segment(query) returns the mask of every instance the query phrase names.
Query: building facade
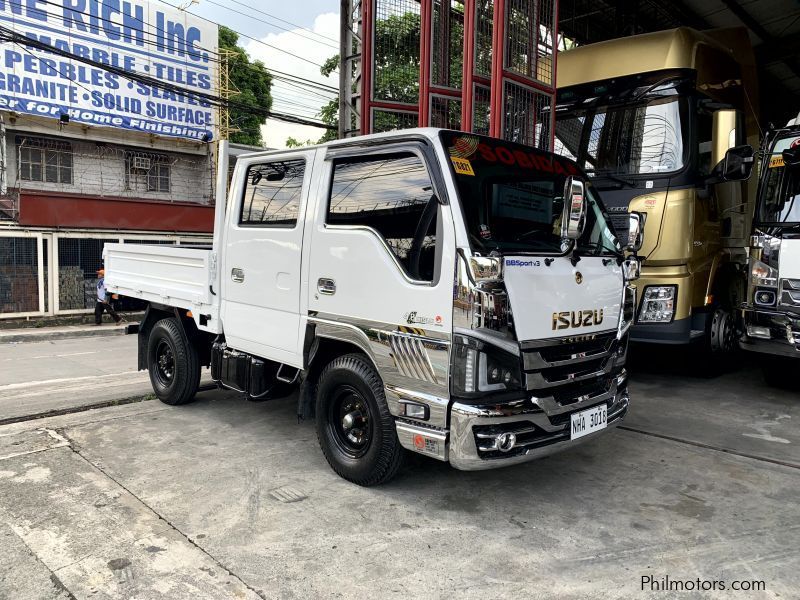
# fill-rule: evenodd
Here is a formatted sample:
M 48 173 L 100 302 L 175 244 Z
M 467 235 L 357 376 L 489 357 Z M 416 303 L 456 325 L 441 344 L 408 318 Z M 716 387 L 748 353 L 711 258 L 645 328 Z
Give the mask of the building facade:
M 96 272 L 102 265 L 102 248 L 108 242 L 208 244 L 213 226 L 215 166 L 213 144 L 187 139 L 173 138 L 0 112 L 0 307 L 0 318 L 28 317 L 81 312 L 93 309 Z

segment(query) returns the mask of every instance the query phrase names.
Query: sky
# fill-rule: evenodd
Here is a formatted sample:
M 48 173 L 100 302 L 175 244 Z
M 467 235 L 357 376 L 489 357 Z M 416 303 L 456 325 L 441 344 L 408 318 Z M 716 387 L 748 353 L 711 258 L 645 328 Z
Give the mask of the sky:
M 339 21 L 339 0 L 200 0 L 187 8 L 189 12 L 224 25 L 254 40 L 240 35 L 239 43 L 253 59 L 262 60 L 266 66 L 338 88 L 338 74 L 323 78 L 318 68 L 326 59 L 338 53 Z M 273 82 L 273 111 L 300 115 L 309 119 L 318 120 L 319 108 L 334 96 L 326 93 L 323 97 L 290 86 L 283 82 Z M 315 141 L 324 133 L 322 129 L 268 119 L 262 130 L 262 137 L 267 148 L 283 148 L 288 136 L 303 141 L 310 139 Z M 295 27 L 283 21 L 299 26 Z

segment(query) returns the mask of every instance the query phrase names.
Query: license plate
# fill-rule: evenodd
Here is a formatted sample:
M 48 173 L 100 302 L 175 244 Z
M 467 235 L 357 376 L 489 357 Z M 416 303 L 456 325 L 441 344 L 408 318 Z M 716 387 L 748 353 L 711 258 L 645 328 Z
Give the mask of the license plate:
M 572 414 L 571 417 L 571 439 L 574 440 L 599 430 L 605 429 L 607 425 L 607 406 L 603 404 L 592 408 Z

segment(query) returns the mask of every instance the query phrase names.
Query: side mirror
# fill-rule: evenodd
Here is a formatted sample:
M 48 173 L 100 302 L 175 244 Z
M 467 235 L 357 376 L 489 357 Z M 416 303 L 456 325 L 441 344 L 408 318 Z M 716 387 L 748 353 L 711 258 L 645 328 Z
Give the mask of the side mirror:
M 751 145 L 734 146 L 726 151 L 724 160 L 714 168 L 714 174 L 719 182 L 742 181 L 749 179 L 755 163 L 754 154 L 754 150 Z
M 584 198 L 585 187 L 583 182 L 570 176 L 566 181 L 564 191 L 564 206 L 562 218 L 562 228 L 561 237 L 570 240 L 575 240 L 579 239 L 583 232 L 586 222 L 586 208 Z
M 489 257 L 471 257 L 469 260 L 469 266 L 470 274 L 475 283 L 501 281 L 503 278 L 503 258 L 491 256 Z
M 628 238 L 624 246 L 624 249 L 635 254 L 637 252 L 641 249 L 643 243 L 645 216 L 644 214 L 636 212 L 631 212 L 629 215 L 629 225 Z
M 800 147 L 793 148 L 787 149 L 782 152 L 782 156 L 784 164 L 787 168 L 792 168 L 792 169 L 800 167 Z

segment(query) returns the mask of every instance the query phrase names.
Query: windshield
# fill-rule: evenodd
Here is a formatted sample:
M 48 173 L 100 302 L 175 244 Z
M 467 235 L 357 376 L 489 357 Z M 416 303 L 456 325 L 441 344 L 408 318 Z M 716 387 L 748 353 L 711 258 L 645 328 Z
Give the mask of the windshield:
M 493 250 L 505 254 L 562 254 L 569 250 L 571 244 L 561 237 L 561 217 L 564 204 L 563 193 L 567 175 L 582 176 L 575 165 L 558 157 L 510 142 L 455 132 L 442 132 L 443 140 L 449 153 L 472 250 L 488 256 Z M 587 224 L 575 250 L 584 255 L 600 255 L 619 254 L 621 247 L 608 225 L 602 204 L 587 183 Z
M 555 152 L 574 159 L 589 175 L 645 175 L 664 174 L 681 170 L 688 159 L 688 148 L 684 143 L 689 111 L 689 98 L 678 95 L 675 82 L 661 83 L 629 88 L 622 93 L 595 97 L 570 104 L 561 103 L 572 96 L 569 89 L 560 93 L 556 116 L 555 139 Z
M 773 145 L 770 154 L 764 164 L 766 171 L 763 179 L 757 214 L 757 222 L 765 224 L 795 224 L 800 223 L 800 168 L 786 168 L 782 156 L 783 151 L 790 148 L 800 148 L 800 131 L 795 134 L 778 139 Z

